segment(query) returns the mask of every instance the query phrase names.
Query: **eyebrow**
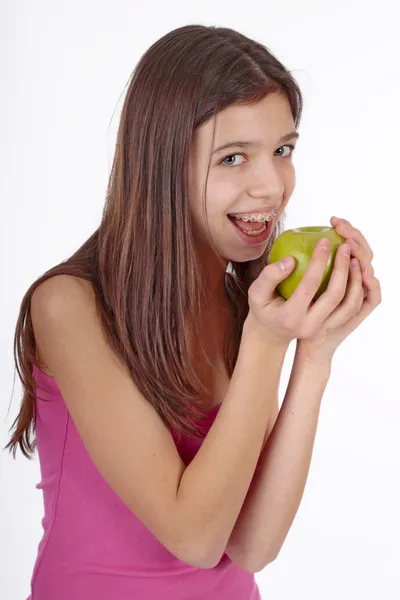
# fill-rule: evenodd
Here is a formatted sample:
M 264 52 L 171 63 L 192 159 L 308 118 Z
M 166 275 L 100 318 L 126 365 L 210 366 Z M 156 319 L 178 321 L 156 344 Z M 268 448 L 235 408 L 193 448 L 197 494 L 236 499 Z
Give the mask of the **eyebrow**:
M 260 141 L 230 141 L 220 146 L 212 151 L 212 156 L 222 150 L 232 146 L 237 146 L 245 148 L 252 147 L 257 147 L 261 146 L 262 142 Z M 281 138 L 279 142 L 284 142 L 288 141 L 292 139 L 298 139 L 300 134 L 296 131 L 294 131 L 288 134 L 287 134 Z

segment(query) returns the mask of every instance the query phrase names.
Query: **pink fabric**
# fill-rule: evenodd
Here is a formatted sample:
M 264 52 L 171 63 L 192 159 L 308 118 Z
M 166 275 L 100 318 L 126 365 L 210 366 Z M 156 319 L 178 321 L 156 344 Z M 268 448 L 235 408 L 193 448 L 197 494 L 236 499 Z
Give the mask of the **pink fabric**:
M 44 530 L 32 576 L 30 600 L 205 600 L 261 600 L 260 594 L 253 574 L 247 573 L 237 567 L 225 553 L 219 564 L 211 569 L 197 569 L 179 560 L 163 546 L 117 496 L 99 473 L 89 456 L 78 434 L 55 380 L 34 366 L 35 381 L 42 387 L 36 393 L 52 402 L 37 401 L 36 437 L 42 480 L 36 487 L 43 490 L 44 514 L 42 525 Z M 171 432 L 183 461 L 188 465 L 202 443 L 189 443 L 184 439 L 179 446 L 175 434 Z M 207 432 L 218 411 L 217 407 L 210 414 Z

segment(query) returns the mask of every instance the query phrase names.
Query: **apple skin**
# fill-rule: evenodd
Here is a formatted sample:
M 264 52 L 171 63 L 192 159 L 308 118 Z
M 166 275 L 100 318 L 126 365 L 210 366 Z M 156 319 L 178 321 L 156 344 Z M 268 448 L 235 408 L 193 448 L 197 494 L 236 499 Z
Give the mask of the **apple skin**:
M 271 264 L 289 255 L 293 256 L 296 262 L 295 267 L 288 277 L 277 286 L 276 290 L 284 299 L 288 300 L 297 287 L 302 278 L 313 253 L 315 246 L 319 239 L 324 238 L 328 238 L 330 242 L 330 252 L 320 286 L 312 301 L 316 301 L 326 289 L 334 266 L 334 260 L 338 247 L 345 242 L 345 239 L 336 232 L 334 228 L 326 226 L 308 226 L 287 230 L 278 236 L 271 249 L 269 263 Z

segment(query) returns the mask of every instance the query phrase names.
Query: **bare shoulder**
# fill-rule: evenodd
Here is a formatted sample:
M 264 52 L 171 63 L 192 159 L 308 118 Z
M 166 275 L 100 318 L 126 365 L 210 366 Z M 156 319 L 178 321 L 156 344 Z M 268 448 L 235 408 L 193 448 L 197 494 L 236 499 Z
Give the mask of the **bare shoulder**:
M 89 282 L 75 276 L 61 274 L 50 278 L 39 285 L 34 292 L 32 296 L 31 309 L 33 319 L 39 324 L 44 319 L 57 319 L 61 312 L 67 311 L 72 313 L 82 308 L 86 310 L 94 309 L 95 300 L 93 288 Z
M 86 319 L 95 314 L 95 295 L 91 284 L 81 278 L 62 274 L 50 278 L 39 285 L 33 293 L 31 301 L 31 316 L 35 337 L 37 358 L 41 365 L 42 370 L 50 376 L 54 376 L 45 359 L 40 347 L 42 338 L 51 331 L 62 333 L 63 327 L 73 325 L 77 318 Z
M 124 377 L 128 374 L 119 356 L 115 354 L 110 345 L 99 315 L 97 307 L 95 293 L 90 282 L 70 275 L 57 275 L 41 283 L 33 294 L 31 302 L 31 315 L 37 351 L 41 364 L 45 364 L 45 372 L 56 378 L 68 377 L 70 370 L 69 364 L 81 365 L 92 370 L 91 375 L 99 379 L 99 371 L 103 366 L 107 371 L 113 367 L 124 371 Z

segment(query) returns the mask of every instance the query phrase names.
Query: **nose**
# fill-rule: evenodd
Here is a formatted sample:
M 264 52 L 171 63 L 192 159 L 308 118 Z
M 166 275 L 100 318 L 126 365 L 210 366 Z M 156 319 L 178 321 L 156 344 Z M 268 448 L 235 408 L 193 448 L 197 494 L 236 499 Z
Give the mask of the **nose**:
M 263 199 L 269 204 L 278 200 L 284 195 L 284 186 L 279 171 L 273 163 L 269 162 L 265 164 L 258 170 L 256 174 L 254 172 L 250 175 L 251 179 L 249 183 L 248 194 L 255 199 Z

